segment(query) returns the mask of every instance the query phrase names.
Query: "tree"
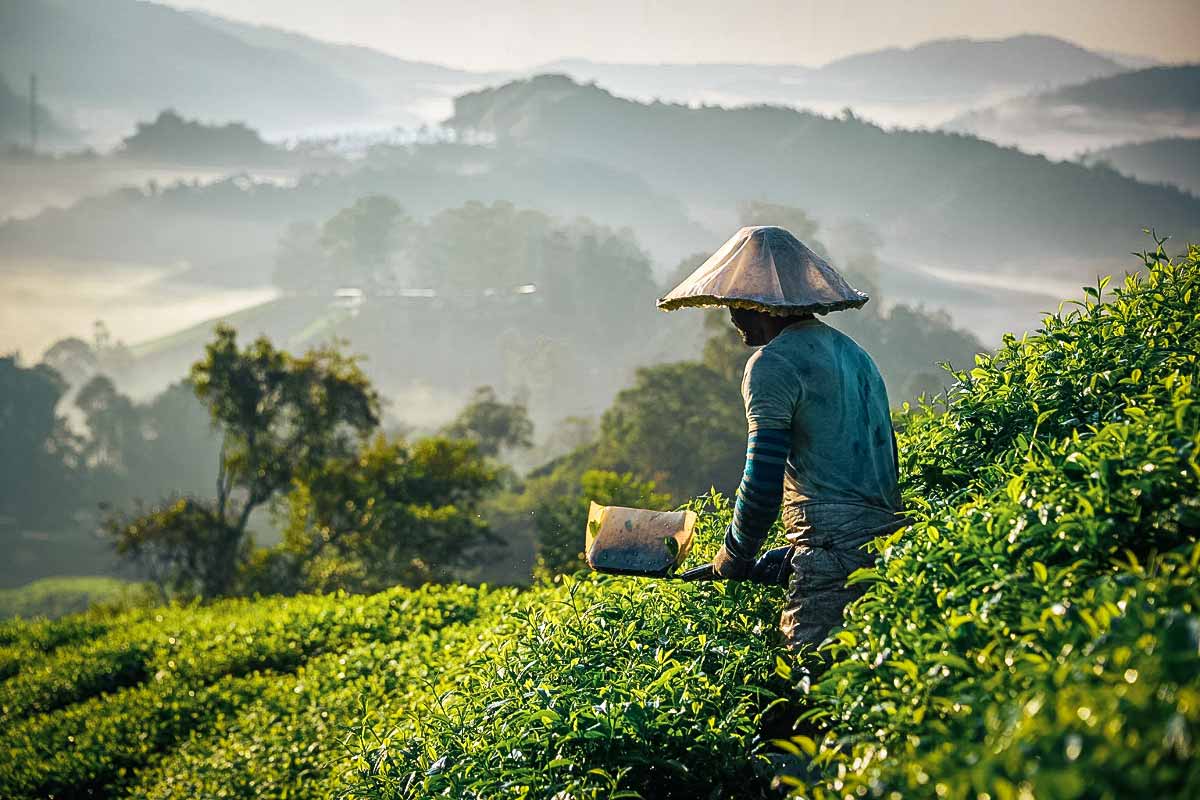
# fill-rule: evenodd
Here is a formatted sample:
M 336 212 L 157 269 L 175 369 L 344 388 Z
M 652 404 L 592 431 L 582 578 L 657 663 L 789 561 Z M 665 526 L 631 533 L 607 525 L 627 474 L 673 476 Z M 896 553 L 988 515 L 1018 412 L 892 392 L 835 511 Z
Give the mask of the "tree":
M 192 498 L 186 506 L 168 514 L 176 503 L 137 519 L 120 521 L 109 527 L 119 544 L 146 539 L 139 547 L 160 549 L 155 558 L 178 569 L 170 574 L 175 589 L 209 595 L 228 594 L 249 551 L 247 528 L 251 512 L 288 489 L 295 479 L 308 476 L 333 459 L 351 457 L 359 440 L 379 424 L 379 399 L 355 360 L 330 347 L 314 350 L 299 358 L 274 348 L 265 337 L 240 350 L 232 327 L 221 325 L 202 360 L 192 366 L 190 382 L 222 435 L 215 499 L 211 504 Z M 205 536 L 185 535 L 169 527 L 173 518 L 192 531 L 209 519 Z M 194 546 L 212 554 L 212 561 L 176 551 Z
M 518 400 L 508 403 L 501 402 L 491 386 L 476 388 L 471 399 L 452 422 L 443 429 L 443 434 L 449 438 L 467 440 L 475 443 L 482 456 L 496 458 L 505 450 L 530 448 L 533 444 L 533 425 L 529 418 L 525 402 Z
M 598 427 L 595 419 L 591 417 L 569 416 L 558 421 L 553 430 L 539 448 L 543 454 L 543 461 L 547 458 L 553 459 L 588 446 L 595 442 L 598 434 Z
M 498 486 L 498 470 L 484 459 L 474 443 L 437 437 L 419 440 L 411 444 L 378 436 L 356 456 L 328 460 L 322 469 L 297 480 L 287 502 L 287 520 L 281 554 L 290 562 L 296 586 L 319 592 L 337 588 L 370 593 L 397 584 L 417 586 L 430 581 L 447 581 L 477 546 L 494 540 L 477 510 L 484 496 Z
M 759 200 L 739 204 L 739 221 L 742 226 L 777 226 L 785 228 L 817 254 L 824 255 L 827 250 L 817 237 L 820 226 L 816 220 L 801 209 L 796 207 Z
M 619 392 L 601 420 L 601 430 L 595 466 L 653 478 L 660 488 L 679 500 L 715 487 L 727 492 L 736 488 L 744 464 L 746 423 L 738 390 L 727 378 L 700 363 L 685 362 L 638 369 L 633 386 Z
M 552 224 L 551 219 L 541 212 L 517 209 L 511 203 L 499 202 L 489 206 L 472 200 L 462 206 L 443 210 L 433 215 L 419 239 L 418 278 L 422 285 L 434 288 L 441 295 L 460 299 L 476 299 L 488 288 L 506 293 L 517 285 L 532 284 L 542 286 L 548 263 L 541 252 L 541 246 Z
M 180 380 L 161 392 L 148 404 L 143 406 L 146 462 L 154 471 L 136 477 L 139 486 L 146 486 L 144 497 L 162 496 L 170 491 L 177 491 L 191 496 L 212 494 L 213 486 L 211 475 L 212 466 L 220 456 L 221 435 L 214 425 L 205 406 L 198 400 L 190 380 Z
M 117 152 L 125 157 L 152 160 L 167 160 L 184 163 L 215 163 L 244 162 L 260 163 L 279 159 L 281 151 L 261 139 L 256 131 L 239 122 L 234 122 L 221 125 L 209 125 L 198 121 L 185 119 L 172 109 L 163 110 L 151 123 L 139 122 L 135 133 L 123 140 Z
M 739 332 L 733 327 L 728 311 L 722 308 L 714 310 L 706 310 L 704 318 L 704 329 L 709 334 L 703 348 L 702 361 L 705 366 L 719 375 L 740 393 L 740 389 L 746 364 L 754 350 L 746 346 Z
M 835 260 L 835 265 L 852 285 L 876 299 L 879 292 L 880 264 L 879 251 L 884 242 L 882 236 L 874 226 L 859 220 L 846 220 L 835 225 L 830 234 L 830 251 Z M 879 308 L 878 302 L 867 305 L 866 310 L 874 311 Z
M 313 222 L 293 222 L 286 227 L 277 244 L 272 280 L 275 285 L 287 291 L 304 291 L 327 286 L 335 278 L 330 274 L 328 257 L 323 247 L 320 229 Z
M 72 386 L 79 385 L 98 370 L 98 355 L 88 343 L 77 337 L 69 337 L 56 341 L 42 356 L 42 362 L 55 370 Z
M 118 392 L 111 379 L 104 375 L 96 375 L 80 389 L 75 398 L 75 405 L 82 411 L 90 434 L 82 451 L 85 464 L 94 469 L 126 471 L 139 466 L 143 440 L 142 421 L 132 400 Z
M 66 390 L 66 384 L 56 371 L 47 366 L 22 367 L 15 356 L 0 357 L 0 453 L 0 521 L 7 517 L 21 525 L 51 524 L 60 521 L 76 508 L 78 467 L 77 460 L 78 440 L 70 431 L 65 419 L 56 413 L 57 404 Z
M 533 573 L 538 577 L 549 578 L 561 574 L 570 574 L 586 567 L 583 550 L 588 512 L 591 502 L 607 505 L 663 510 L 669 507 L 670 496 L 655 491 L 655 482 L 639 480 L 631 473 L 619 474 L 611 471 L 589 470 L 582 475 L 577 493 L 566 496 L 559 494 L 544 498 L 535 508 L 534 516 L 537 533 L 537 558 Z
M 212 503 L 192 498 L 171 499 L 153 508 L 139 508 L 131 514 L 112 514 L 103 522 L 103 529 L 115 542 L 118 554 L 129 560 L 158 588 L 165 600 L 173 596 L 200 597 L 227 593 L 231 588 L 236 568 L 247 560 L 253 543 L 232 530 L 227 520 L 218 516 Z
M 357 283 L 368 283 L 384 279 L 394 254 L 403 244 L 411 222 L 399 204 L 388 196 L 375 194 L 363 197 L 349 207 L 342 210 L 325 222 L 321 230 L 321 244 L 329 260 L 346 280 Z
M 84 488 L 84 496 L 116 507 L 134 499 L 150 499 L 181 492 L 190 496 L 212 495 L 211 466 L 218 458 L 220 439 L 213 427 L 207 411 L 197 398 L 190 383 L 182 380 L 170 386 L 148 403 L 140 405 L 119 392 L 108 376 L 96 375 L 76 393 L 75 404 L 83 414 L 89 434 L 81 440 L 80 457 L 89 471 Z

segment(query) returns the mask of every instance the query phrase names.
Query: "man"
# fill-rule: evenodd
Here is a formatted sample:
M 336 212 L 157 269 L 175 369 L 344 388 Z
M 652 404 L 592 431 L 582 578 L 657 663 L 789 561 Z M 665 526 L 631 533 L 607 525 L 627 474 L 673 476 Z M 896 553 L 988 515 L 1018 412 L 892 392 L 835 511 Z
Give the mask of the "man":
M 791 648 L 816 647 L 841 620 L 844 607 L 861 593 L 861 587 L 846 587 L 847 575 L 874 562 L 864 545 L 903 526 L 896 447 L 886 390 L 874 361 L 851 338 L 822 323 L 813 314 L 861 306 L 867 299 L 786 230 L 774 227 L 743 228 L 687 280 L 658 303 L 663 308 L 719 304 L 729 306 L 732 320 L 747 345 L 760 348 L 747 363 L 742 389 L 749 429 L 746 464 L 731 525 L 712 567 L 720 577 L 736 580 L 748 577 L 769 530 L 781 511 L 791 549 L 783 568 L 790 571 L 788 596 L 780 626 Z

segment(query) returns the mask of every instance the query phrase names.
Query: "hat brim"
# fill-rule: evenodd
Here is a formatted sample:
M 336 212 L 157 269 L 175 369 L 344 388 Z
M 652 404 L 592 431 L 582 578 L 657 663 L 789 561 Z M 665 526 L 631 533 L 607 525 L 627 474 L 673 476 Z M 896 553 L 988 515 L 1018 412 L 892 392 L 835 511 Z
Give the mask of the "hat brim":
M 699 307 L 725 307 L 756 311 L 778 316 L 796 316 L 806 314 L 817 314 L 822 315 L 833 312 L 860 308 L 868 302 L 870 298 L 861 292 L 859 298 L 826 303 L 799 305 L 775 305 L 749 299 L 723 297 L 712 295 L 696 295 L 657 300 L 657 307 L 663 311 L 671 311 L 682 308 Z

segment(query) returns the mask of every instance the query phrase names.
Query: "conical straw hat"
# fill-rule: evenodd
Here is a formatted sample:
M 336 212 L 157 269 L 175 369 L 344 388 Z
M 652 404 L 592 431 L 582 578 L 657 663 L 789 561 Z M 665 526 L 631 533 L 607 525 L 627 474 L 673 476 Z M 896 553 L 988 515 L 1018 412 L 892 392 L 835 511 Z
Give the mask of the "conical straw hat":
M 762 311 L 783 316 L 810 313 L 824 314 L 833 311 L 862 307 L 869 299 L 868 295 L 854 288 L 835 270 L 785 229 L 773 226 L 743 227 L 686 279 L 657 303 L 659 308 L 666 311 L 693 306 L 724 306 Z

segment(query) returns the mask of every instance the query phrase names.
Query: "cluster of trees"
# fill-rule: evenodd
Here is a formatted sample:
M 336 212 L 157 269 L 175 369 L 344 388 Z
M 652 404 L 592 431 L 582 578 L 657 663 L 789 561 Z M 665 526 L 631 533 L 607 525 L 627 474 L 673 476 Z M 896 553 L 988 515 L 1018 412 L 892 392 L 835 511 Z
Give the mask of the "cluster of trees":
M 261 338 L 242 348 L 232 327 L 221 326 L 190 374 L 190 384 L 221 437 L 213 497 L 183 496 L 108 519 L 106 527 L 120 552 L 136 562 L 147 577 L 173 595 L 216 596 L 252 592 L 279 593 L 340 588 L 368 592 L 398 583 L 414 585 L 450 577 L 454 567 L 492 537 L 476 511 L 483 497 L 499 485 L 501 471 L 484 453 L 524 438 L 523 428 L 505 429 L 482 397 L 454 423 L 459 438 L 438 435 L 413 441 L 378 434 L 381 400 L 355 360 L 329 345 L 295 357 Z M 284 521 L 282 542 L 270 547 L 258 547 L 250 530 L 251 514 L 269 505 Z
M 320 226 L 308 221 L 294 222 L 288 225 L 280 239 L 276 254 L 273 281 L 282 289 L 295 292 L 327 291 L 340 285 L 374 288 L 391 278 L 394 255 L 413 233 L 413 222 L 393 198 L 383 195 L 368 195 L 332 216 Z
M 13 355 L 0 360 L 0 435 L 6 443 L 0 463 L 0 527 L 7 539 L 29 530 L 60 531 L 97 527 L 134 568 L 131 574 L 148 579 L 169 596 L 215 596 L 255 592 L 274 593 L 341 588 L 358 591 L 450 579 L 477 547 L 498 542 L 478 512 L 482 500 L 516 478 L 496 457 L 531 445 L 532 425 L 522 403 L 503 403 L 491 388 L 483 387 L 442 432 L 414 440 L 379 433 L 381 399 L 353 358 L 328 345 L 295 357 L 262 338 L 241 347 L 232 328 L 221 326 L 188 376 L 145 404 L 119 393 L 111 379 L 97 371 L 86 342 L 62 342 L 48 353 L 65 374 L 47 362 L 26 368 Z
M 368 194 L 319 224 L 308 221 L 291 223 L 278 241 L 273 282 L 285 290 L 295 292 L 328 291 L 345 285 L 373 291 L 422 289 L 453 305 L 468 306 L 506 295 L 520 287 L 536 287 L 548 311 L 571 314 L 590 304 L 610 310 L 608 306 L 628 298 L 652 297 L 655 288 L 649 259 L 628 230 L 616 231 L 581 219 L 566 225 L 539 211 L 520 209 L 508 202 L 482 203 L 474 201 L 433 214 L 425 224 L 416 222 L 393 197 L 385 194 Z
M 138 497 L 172 492 L 208 492 L 212 484 L 206 466 L 214 462 L 218 448 L 204 411 L 187 380 L 176 382 L 147 402 L 139 403 L 119 391 L 107 373 L 124 365 L 129 351 L 108 342 L 102 324 L 95 345 L 74 337 L 60 341 L 47 350 L 39 364 L 27 368 L 13 355 L 0 358 L 0 383 L 4 413 L 0 415 L 0 437 L 5 443 L 0 494 L 0 514 L 22 528 L 54 527 L 101 503 L 121 505 Z
M 261 163 L 278 160 L 285 154 L 262 139 L 257 131 L 239 122 L 213 125 L 185 118 L 171 108 L 163 111 L 150 123 L 137 123 L 135 132 L 122 140 L 118 153 L 127 158 L 170 163 Z
M 275 281 L 286 293 L 281 303 L 294 306 L 330 299 L 338 288 L 360 289 L 364 300 L 351 317 L 337 321 L 337 334 L 367 356 L 372 379 L 390 396 L 398 396 L 420 381 L 461 398 L 480 384 L 494 385 L 507 395 L 525 392 L 532 416 L 543 426 L 569 415 L 597 415 L 638 364 L 653 363 L 682 345 L 670 337 L 680 324 L 653 309 L 658 290 L 649 257 L 628 230 L 615 230 L 583 220 L 567 222 L 505 202 L 471 202 L 441 211 L 419 223 L 390 196 L 366 195 L 320 223 L 295 223 L 288 228 L 277 249 Z M 686 340 L 681 349 L 691 351 L 697 343 Z
M 57 522 L 63 512 L 62 494 L 77 490 L 77 472 L 76 441 L 65 420 L 56 413 L 57 404 L 67 389 L 65 381 L 49 366 L 23 367 L 14 355 L 0 357 L 0 439 L 3 443 L 3 457 L 0 461 L 0 522 L 11 526 L 34 527 Z

